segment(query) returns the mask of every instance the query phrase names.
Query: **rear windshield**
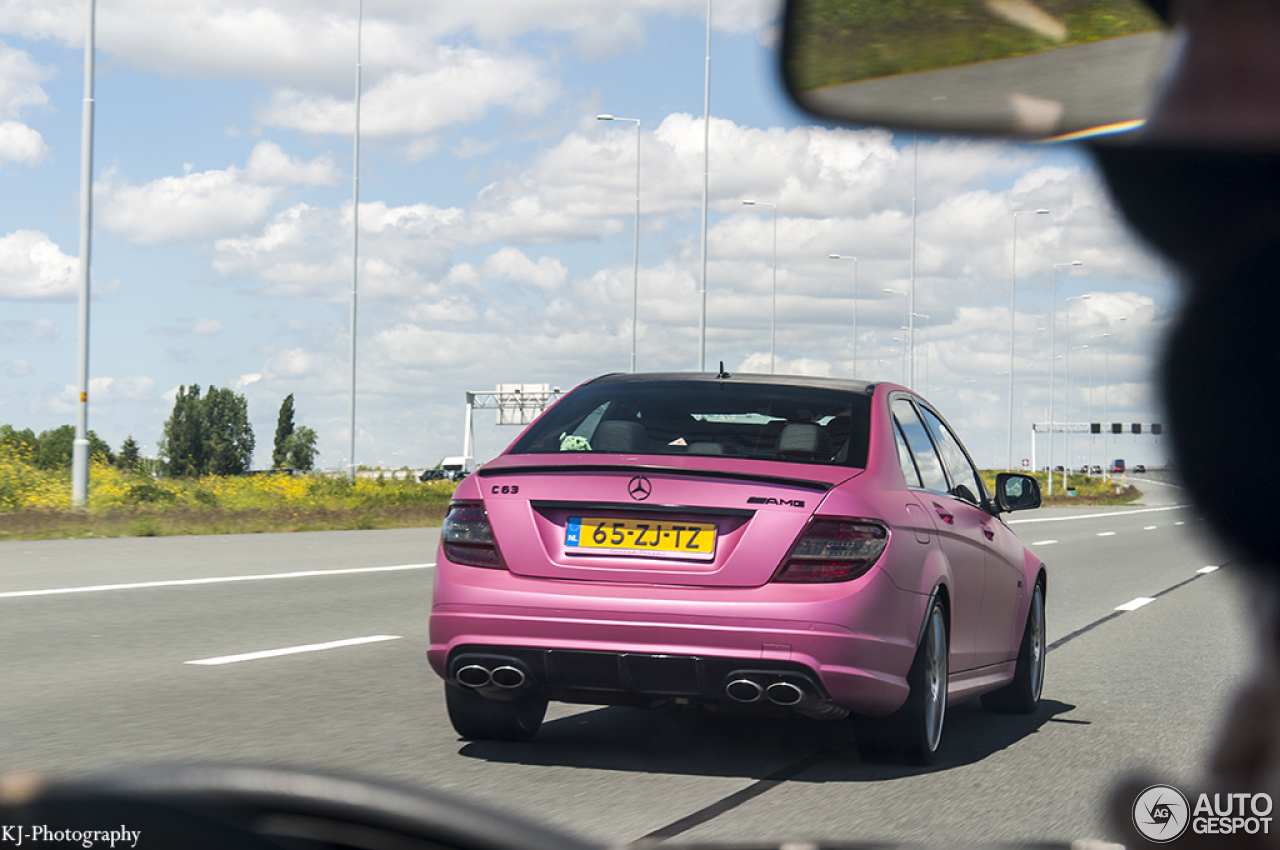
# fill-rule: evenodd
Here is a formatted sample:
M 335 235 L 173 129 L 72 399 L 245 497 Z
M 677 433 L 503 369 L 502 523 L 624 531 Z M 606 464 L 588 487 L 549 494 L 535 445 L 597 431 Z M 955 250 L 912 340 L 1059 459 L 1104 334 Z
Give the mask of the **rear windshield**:
M 870 396 L 830 389 L 726 382 L 639 381 L 592 384 L 574 390 L 543 416 L 512 447 L 509 454 L 609 453 L 716 456 L 864 468 L 866 461 L 869 426 Z

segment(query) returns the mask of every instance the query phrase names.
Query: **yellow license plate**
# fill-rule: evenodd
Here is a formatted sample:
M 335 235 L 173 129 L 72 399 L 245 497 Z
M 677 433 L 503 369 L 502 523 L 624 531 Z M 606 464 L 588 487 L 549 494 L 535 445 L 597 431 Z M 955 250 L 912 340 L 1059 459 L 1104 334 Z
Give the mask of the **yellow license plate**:
M 567 550 L 581 552 L 585 550 L 630 555 L 654 555 L 708 560 L 714 557 L 716 533 L 715 524 L 683 521 L 628 520 L 588 517 L 570 517 L 567 522 L 565 544 Z

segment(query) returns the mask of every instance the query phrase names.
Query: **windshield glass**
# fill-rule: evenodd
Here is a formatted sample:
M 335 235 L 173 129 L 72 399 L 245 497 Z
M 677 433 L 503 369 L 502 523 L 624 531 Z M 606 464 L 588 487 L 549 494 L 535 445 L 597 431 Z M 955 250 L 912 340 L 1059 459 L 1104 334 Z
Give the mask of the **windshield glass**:
M 806 387 L 657 380 L 629 382 L 605 382 L 583 386 L 566 397 L 513 445 L 509 454 L 549 454 L 569 452 L 632 453 L 663 455 L 699 455 L 861 467 L 865 465 L 869 427 L 870 396 L 829 389 Z

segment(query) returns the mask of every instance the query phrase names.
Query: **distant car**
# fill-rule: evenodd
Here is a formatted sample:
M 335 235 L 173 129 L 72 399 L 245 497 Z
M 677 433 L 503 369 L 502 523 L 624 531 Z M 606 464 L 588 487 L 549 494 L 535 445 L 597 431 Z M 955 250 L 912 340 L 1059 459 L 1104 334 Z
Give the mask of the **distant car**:
M 465 738 L 523 740 L 538 732 L 549 700 L 652 708 L 694 705 L 713 712 L 838 719 L 853 713 L 860 751 L 929 763 L 938 750 L 947 703 L 979 695 L 992 711 L 1034 712 L 1044 672 L 1046 568 L 1003 521 L 1002 513 L 1040 505 L 1037 479 L 1012 472 L 997 475 L 995 498 L 951 428 L 929 403 L 901 386 L 814 378 L 676 373 L 611 375 L 589 381 L 563 397 L 504 452 L 459 485 L 442 528 L 430 622 L 429 664 L 444 679 L 447 708 L 455 729 Z
M 1138 464 L 1134 466 L 1133 472 L 1138 473 L 1146 473 L 1146 468 L 1144 464 Z
M 451 480 L 451 474 L 448 470 L 440 469 L 426 469 L 419 477 L 419 481 L 424 483 L 432 481 L 443 480 Z
M 1114 474 L 1125 473 L 1126 471 L 1125 461 L 1122 459 L 1115 459 L 1110 468 L 1110 472 Z
M 1089 473 L 1093 475 L 1101 475 L 1103 472 L 1101 465 L 1094 464 L 1089 469 Z

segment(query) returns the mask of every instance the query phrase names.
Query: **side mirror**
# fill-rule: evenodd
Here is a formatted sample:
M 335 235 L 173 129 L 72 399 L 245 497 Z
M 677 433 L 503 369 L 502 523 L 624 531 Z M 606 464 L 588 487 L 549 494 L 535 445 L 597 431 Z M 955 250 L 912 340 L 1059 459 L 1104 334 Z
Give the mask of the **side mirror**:
M 1142 122 L 1165 59 L 1168 37 L 1162 22 L 1142 0 L 1062 0 L 1052 3 L 1010 0 L 958 3 L 869 0 L 788 0 L 784 25 L 782 68 L 787 88 L 800 106 L 822 117 L 861 124 L 1027 138 L 1103 134 L 1131 129 Z
M 999 473 L 996 478 L 995 495 L 996 506 L 1000 512 L 1010 512 L 1038 508 L 1041 504 L 1041 490 L 1038 480 L 1028 475 L 1013 473 Z

